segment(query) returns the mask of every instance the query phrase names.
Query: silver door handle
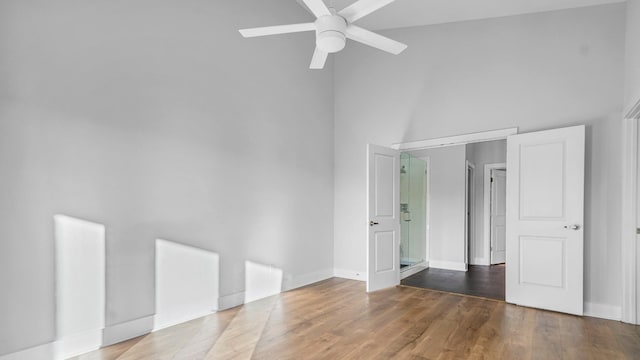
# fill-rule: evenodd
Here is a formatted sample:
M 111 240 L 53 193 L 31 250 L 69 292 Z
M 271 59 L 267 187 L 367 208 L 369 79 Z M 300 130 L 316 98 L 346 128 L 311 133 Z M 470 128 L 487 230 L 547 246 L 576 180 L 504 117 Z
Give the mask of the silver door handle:
M 576 231 L 580 229 L 581 228 L 580 225 L 575 225 L 576 224 L 572 225 L 565 225 L 564 228 L 567 229 L 573 230 Z
M 370 221 L 369 225 L 372 226 L 380 224 L 378 222 Z

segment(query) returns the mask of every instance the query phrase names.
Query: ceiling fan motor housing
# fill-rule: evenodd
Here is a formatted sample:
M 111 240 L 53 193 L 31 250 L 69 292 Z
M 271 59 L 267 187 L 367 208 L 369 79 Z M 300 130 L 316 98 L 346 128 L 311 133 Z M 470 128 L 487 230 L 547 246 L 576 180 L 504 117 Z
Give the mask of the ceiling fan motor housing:
M 318 48 L 328 53 L 334 53 L 344 49 L 346 42 L 346 34 L 347 22 L 343 17 L 334 14 L 334 15 L 321 16 L 316 21 L 316 44 Z

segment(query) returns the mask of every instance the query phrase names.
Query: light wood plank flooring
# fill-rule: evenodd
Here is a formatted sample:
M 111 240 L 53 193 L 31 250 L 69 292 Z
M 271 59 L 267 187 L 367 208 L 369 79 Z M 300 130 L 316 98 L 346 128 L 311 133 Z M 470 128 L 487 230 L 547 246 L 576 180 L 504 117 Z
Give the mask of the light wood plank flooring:
M 162 330 L 81 356 L 76 360 L 104 359 L 391 359 L 640 359 L 640 327 L 613 321 L 567 315 L 515 306 L 499 301 L 462 296 L 401 286 L 367 295 L 362 282 L 334 278 L 313 285 L 278 295 Z

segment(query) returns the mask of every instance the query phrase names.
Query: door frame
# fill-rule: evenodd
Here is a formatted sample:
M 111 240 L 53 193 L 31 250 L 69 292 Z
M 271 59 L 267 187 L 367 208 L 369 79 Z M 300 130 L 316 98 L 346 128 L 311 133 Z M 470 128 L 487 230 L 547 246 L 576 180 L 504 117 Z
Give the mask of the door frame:
M 640 324 L 640 276 L 638 236 L 636 228 L 640 227 L 638 216 L 640 201 L 640 194 L 638 187 L 640 177 L 638 173 L 640 169 L 639 142 L 640 99 L 626 115 L 623 121 L 623 155 L 622 174 L 623 178 L 622 195 L 622 240 L 621 244 L 622 260 L 622 321 L 627 323 Z
M 483 212 L 483 244 L 486 256 L 481 259 L 482 265 L 491 265 L 491 229 L 490 225 L 491 213 L 491 172 L 496 169 L 502 169 L 507 170 L 506 163 L 502 162 L 503 163 L 491 163 L 485 164 L 484 169 L 483 196 L 483 203 L 484 207 Z
M 475 172 L 476 168 L 474 164 L 467 160 L 465 160 L 466 167 L 465 172 L 465 265 L 468 267 L 472 262 L 471 244 L 473 244 L 473 248 L 475 251 L 475 238 L 474 234 L 475 226 Z
M 508 136 L 514 135 L 518 134 L 518 127 L 509 128 L 485 131 L 481 132 L 452 136 L 392 144 L 390 148 L 405 152 L 436 148 L 463 145 L 475 143 L 499 140 L 506 140 Z M 427 194 L 428 192 L 427 206 L 427 266 L 429 266 L 430 250 L 430 224 L 429 220 L 430 212 L 430 171 L 427 174 Z M 426 161 L 429 169 L 430 170 L 430 163 L 426 158 L 420 158 Z M 368 204 L 367 209 L 368 212 Z
M 461 145 L 473 143 L 497 140 L 505 140 L 508 136 L 518 134 L 518 127 L 486 131 L 453 136 L 414 141 L 392 144 L 391 148 L 402 151 L 410 151 L 441 147 Z
M 430 188 L 431 180 L 431 163 L 429 157 L 421 158 L 426 163 L 425 167 L 426 171 L 425 181 L 426 180 L 425 188 L 426 200 L 426 219 L 425 223 L 426 227 L 425 236 L 425 263 L 426 267 L 429 267 L 430 255 L 430 224 L 431 206 L 430 208 L 431 192 Z

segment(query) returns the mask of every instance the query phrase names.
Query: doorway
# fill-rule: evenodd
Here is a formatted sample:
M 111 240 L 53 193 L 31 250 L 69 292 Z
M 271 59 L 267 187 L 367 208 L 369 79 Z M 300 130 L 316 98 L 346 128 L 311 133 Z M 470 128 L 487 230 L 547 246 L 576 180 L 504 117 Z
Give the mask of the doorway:
M 390 148 L 368 144 L 368 178 L 367 182 L 369 230 L 367 236 L 367 292 L 400 284 L 399 248 L 400 208 L 399 195 L 400 151 L 453 149 L 452 156 L 459 156 L 460 146 L 474 145 L 480 141 L 507 137 L 509 180 L 506 185 L 506 262 L 510 264 L 505 270 L 505 300 L 510 303 L 579 315 L 584 314 L 583 280 L 585 125 L 513 135 L 508 134 L 512 129 L 400 144 Z M 436 182 L 435 159 L 431 158 L 430 176 L 431 180 L 430 200 L 435 211 L 430 211 L 429 262 L 430 268 L 442 268 L 468 274 L 464 256 L 465 248 L 465 196 L 466 167 L 463 159 L 460 166 L 450 162 L 442 168 L 460 174 L 460 180 L 440 181 L 452 190 L 443 197 L 448 200 L 442 208 L 436 206 Z M 447 233 L 435 234 L 435 224 L 458 223 Z M 483 254 L 480 247 L 474 246 L 473 258 L 483 256 L 490 260 L 490 253 Z M 435 215 L 446 213 L 441 223 L 435 220 Z M 462 209 L 454 214 L 451 210 Z
M 485 179 L 483 169 L 489 167 L 493 170 L 502 170 L 503 180 L 506 179 L 506 140 L 495 140 L 468 144 L 454 145 L 443 148 L 430 149 L 410 152 L 415 157 L 428 158 L 433 165 L 430 169 L 430 208 L 429 247 L 427 262 L 430 267 L 402 280 L 403 285 L 484 297 L 505 301 L 505 259 L 492 263 L 490 251 L 490 236 L 485 239 L 484 230 L 484 218 L 494 219 L 494 224 L 499 225 L 493 232 L 488 226 L 489 234 L 494 234 L 494 240 L 502 240 L 501 247 L 504 258 L 504 232 L 500 236 L 499 231 L 505 229 L 504 222 L 505 207 L 503 202 L 494 212 L 503 216 L 500 224 L 497 217 L 484 214 L 490 212 L 490 208 L 485 209 L 484 198 L 491 199 L 491 178 Z M 505 181 L 501 181 L 501 187 L 494 186 L 494 203 L 498 200 L 503 201 L 506 197 Z
M 419 158 L 407 152 L 400 152 L 400 251 L 399 249 L 401 278 L 410 276 L 428 267 L 427 261 L 428 257 L 427 251 L 428 247 L 428 185 L 429 163 L 428 158 Z

